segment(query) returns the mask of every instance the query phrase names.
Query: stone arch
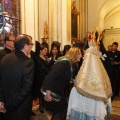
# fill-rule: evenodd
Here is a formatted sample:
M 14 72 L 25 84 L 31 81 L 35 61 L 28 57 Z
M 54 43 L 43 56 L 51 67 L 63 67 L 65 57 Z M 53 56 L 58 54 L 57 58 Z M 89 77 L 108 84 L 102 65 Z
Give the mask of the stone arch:
M 99 11 L 98 16 L 98 25 L 101 30 L 105 29 L 104 28 L 104 20 L 107 14 L 108 14 L 115 8 L 120 5 L 120 0 L 112 1 L 114 0 L 106 0 L 103 5 Z

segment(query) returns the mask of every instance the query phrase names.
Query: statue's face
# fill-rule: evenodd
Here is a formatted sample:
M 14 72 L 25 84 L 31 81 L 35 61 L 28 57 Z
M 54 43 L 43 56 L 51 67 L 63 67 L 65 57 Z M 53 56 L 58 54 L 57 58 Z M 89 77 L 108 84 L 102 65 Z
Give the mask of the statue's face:
M 89 33 L 87 36 L 88 41 L 89 40 L 93 39 L 93 37 L 92 33 Z

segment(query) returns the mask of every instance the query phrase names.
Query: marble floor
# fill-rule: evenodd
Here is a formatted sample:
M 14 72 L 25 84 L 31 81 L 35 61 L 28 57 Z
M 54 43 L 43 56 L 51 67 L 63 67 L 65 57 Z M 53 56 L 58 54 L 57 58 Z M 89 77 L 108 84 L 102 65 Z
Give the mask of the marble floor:
M 112 107 L 111 116 L 111 120 L 120 120 L 120 97 L 116 97 L 112 103 Z M 31 116 L 31 119 L 29 120 L 51 120 L 51 113 L 50 113 L 47 111 L 43 112 L 45 113 L 40 113 L 38 109 L 39 106 L 38 105 L 34 105 L 33 110 L 36 114 L 36 116 Z
M 31 116 L 31 119 L 29 120 L 51 120 L 51 113 L 47 112 L 49 111 L 44 111 L 44 113 L 39 112 L 38 106 L 39 107 L 38 105 L 37 105 L 33 107 L 33 112 L 37 115 L 35 116 Z
M 120 120 L 120 97 L 116 97 L 112 103 L 112 107 L 111 116 L 111 120 Z

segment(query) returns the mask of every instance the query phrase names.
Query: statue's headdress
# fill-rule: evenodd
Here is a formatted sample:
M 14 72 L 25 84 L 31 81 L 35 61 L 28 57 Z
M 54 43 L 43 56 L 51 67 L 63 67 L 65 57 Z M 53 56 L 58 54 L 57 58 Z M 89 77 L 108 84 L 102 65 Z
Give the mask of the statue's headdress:
M 92 33 L 92 43 L 95 45 L 101 44 L 100 43 L 101 38 L 100 40 L 101 36 L 100 38 L 101 34 L 101 33 L 99 29 L 97 28 L 99 27 L 95 27 Z
M 92 44 L 95 45 L 100 45 L 101 43 L 101 33 L 99 29 L 97 28 L 99 27 L 95 27 L 93 31 L 90 33 L 89 31 L 89 34 L 87 36 L 87 41 L 85 47 L 85 49 L 89 48 L 88 41 L 92 41 Z

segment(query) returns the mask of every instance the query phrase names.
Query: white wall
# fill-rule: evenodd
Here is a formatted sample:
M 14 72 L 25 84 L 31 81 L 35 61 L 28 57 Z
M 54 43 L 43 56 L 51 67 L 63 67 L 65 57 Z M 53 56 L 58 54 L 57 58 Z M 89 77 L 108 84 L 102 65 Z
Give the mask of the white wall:
M 116 13 L 115 13 L 108 17 L 107 18 L 106 20 L 105 18 L 104 27 L 106 29 L 111 29 L 111 27 L 116 28 L 120 28 L 120 11 Z
M 104 20 L 104 29 L 111 29 L 107 31 L 111 31 L 112 32 L 105 33 L 105 37 L 104 42 L 106 48 L 108 48 L 106 47 L 114 42 L 118 42 L 119 46 L 118 44 L 118 50 L 120 50 L 120 6 L 115 7 L 113 10 L 112 9 L 108 15 L 107 14 Z
M 22 34 L 26 34 L 31 35 L 33 39 L 33 44 L 37 38 L 38 40 L 38 26 L 37 28 L 38 22 L 38 13 L 37 15 L 38 11 L 37 13 L 38 7 L 38 0 L 22 0 L 20 1 L 21 7 L 21 32 Z M 33 51 L 35 48 L 35 46 L 33 46 Z
M 111 29 L 112 26 L 112 29 L 115 29 L 108 32 L 109 33 L 105 33 L 104 40 L 105 41 L 103 41 L 106 48 L 106 49 L 108 48 L 106 47 L 114 42 L 118 42 L 119 44 L 118 50 L 119 49 L 120 51 L 120 32 L 116 31 L 116 28 L 119 28 L 120 30 L 120 21 L 119 23 L 120 17 L 120 1 L 118 0 L 115 3 L 114 0 L 88 0 L 88 31 L 92 31 L 94 26 L 95 26 L 99 25 L 97 26 L 99 27 L 101 31 L 105 29 Z
M 118 42 L 118 50 L 120 50 L 120 34 L 108 34 L 110 35 L 106 35 L 103 42 L 105 46 L 106 50 L 107 50 L 108 45 L 112 45 L 113 42 Z
M 98 17 L 99 12 L 102 7 L 103 5 L 104 7 L 104 3 L 108 0 L 88 0 L 88 31 L 90 31 L 91 32 L 95 26 L 98 26 L 99 19 L 98 21 L 99 18 Z
M 48 0 L 43 0 L 45 1 L 41 0 L 22 0 L 20 1 L 21 3 L 21 33 L 25 33 L 30 35 L 32 36 L 34 41 L 37 40 L 41 42 L 41 38 L 43 37 L 44 33 L 44 25 L 45 19 L 48 23 Z

